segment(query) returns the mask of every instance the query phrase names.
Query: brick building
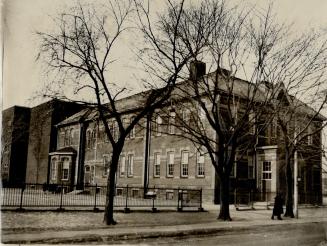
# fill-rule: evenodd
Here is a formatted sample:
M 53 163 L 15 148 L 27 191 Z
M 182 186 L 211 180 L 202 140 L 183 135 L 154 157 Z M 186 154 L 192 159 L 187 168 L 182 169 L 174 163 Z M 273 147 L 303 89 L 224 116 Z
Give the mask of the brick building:
M 117 187 L 123 186 L 135 187 L 133 191 L 136 196 L 140 191 L 137 187 L 158 187 L 166 189 L 167 197 L 173 196 L 172 188 L 203 188 L 203 200 L 218 201 L 219 196 L 218 179 L 210 162 L 210 158 L 190 141 L 180 137 L 179 129 L 170 124 L 174 118 L 174 112 L 168 117 L 160 117 L 160 110 L 151 117 L 144 118 L 128 137 L 124 146 L 117 175 Z M 56 125 L 58 129 L 58 136 L 57 149 L 49 153 L 51 166 L 49 183 L 55 183 L 62 182 L 66 184 L 83 186 L 83 184 L 89 184 L 106 185 L 110 163 L 111 146 L 105 135 L 103 127 L 98 120 L 96 111 L 91 109 L 84 109 Z M 285 176 L 284 150 L 280 142 L 280 127 L 273 121 L 259 136 L 256 150 L 249 148 L 248 155 L 236 163 L 231 176 L 231 185 L 232 193 L 235 189 L 244 188 L 264 193 L 263 199 L 271 199 L 274 193 L 278 191 L 285 192 L 286 183 Z M 321 203 L 321 152 L 314 147 L 321 146 L 320 131 L 313 136 L 309 136 L 303 144 L 303 151 L 299 151 L 299 183 L 300 203 Z M 137 94 L 117 101 L 119 109 L 125 116 L 124 121 L 129 121 L 133 115 L 133 108 L 141 94 Z M 310 128 L 314 132 L 325 118 L 318 115 Z M 109 121 L 109 125 L 112 132 L 116 131 L 115 122 Z M 236 84 L 241 92 L 243 81 L 237 79 Z M 307 107 L 303 114 L 311 113 Z M 123 191 L 117 188 L 117 194 Z
M 4 186 L 11 185 L 18 185 L 25 182 L 26 163 L 27 155 L 28 142 L 29 132 L 30 112 L 30 108 L 22 107 L 18 106 L 14 106 L 3 111 L 2 118 L 2 127 L 1 150 L 1 178 Z
M 57 145 L 57 129 L 55 125 L 73 114 L 81 110 L 82 106 L 75 103 L 67 102 L 59 100 L 52 100 L 31 108 L 14 106 L 3 111 L 2 134 L 2 166 L 1 175 L 3 184 L 13 186 L 18 185 L 25 182 L 30 183 L 45 183 L 48 181 L 49 165 L 49 152 L 55 150 Z

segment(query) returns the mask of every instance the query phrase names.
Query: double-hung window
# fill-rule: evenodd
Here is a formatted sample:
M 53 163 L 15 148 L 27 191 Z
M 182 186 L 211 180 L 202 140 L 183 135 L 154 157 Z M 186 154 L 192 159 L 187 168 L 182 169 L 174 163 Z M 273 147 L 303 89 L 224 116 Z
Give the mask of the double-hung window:
M 154 177 L 160 177 L 160 153 L 155 153 L 154 156 Z
M 189 156 L 189 152 L 187 151 L 182 151 L 181 156 L 181 177 L 188 177 L 188 172 Z
M 272 176 L 271 166 L 271 162 L 269 161 L 265 161 L 263 162 L 263 166 L 262 179 L 265 180 L 271 180 Z
M 174 175 L 174 152 L 168 152 L 167 155 L 167 177 L 173 177 Z
M 64 158 L 63 160 L 62 167 L 62 180 L 68 180 L 69 178 L 69 160 L 68 158 Z
M 57 179 L 57 159 L 55 158 L 51 160 L 51 179 L 52 181 L 56 181 Z
M 200 177 L 204 177 L 205 173 L 204 164 L 205 157 L 204 159 L 204 152 L 200 150 L 197 153 L 197 176 Z
M 126 172 L 125 170 L 126 160 L 124 155 L 120 156 L 120 175 L 121 177 L 125 176 L 125 172 Z
M 133 154 L 129 154 L 128 156 L 127 163 L 128 164 L 127 169 L 127 175 L 128 177 L 132 177 L 133 176 L 134 164 L 134 156 Z

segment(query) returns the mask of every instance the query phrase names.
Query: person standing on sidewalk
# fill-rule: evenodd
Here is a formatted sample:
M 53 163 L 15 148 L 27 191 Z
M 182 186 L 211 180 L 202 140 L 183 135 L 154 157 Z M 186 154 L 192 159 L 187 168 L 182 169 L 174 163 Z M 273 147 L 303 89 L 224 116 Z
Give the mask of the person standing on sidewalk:
M 281 215 L 282 213 L 283 215 L 283 200 L 281 196 L 281 194 L 277 193 L 276 197 L 275 198 L 274 206 L 272 215 L 271 219 L 273 220 L 275 215 L 276 217 L 277 215 L 278 220 L 282 220 Z

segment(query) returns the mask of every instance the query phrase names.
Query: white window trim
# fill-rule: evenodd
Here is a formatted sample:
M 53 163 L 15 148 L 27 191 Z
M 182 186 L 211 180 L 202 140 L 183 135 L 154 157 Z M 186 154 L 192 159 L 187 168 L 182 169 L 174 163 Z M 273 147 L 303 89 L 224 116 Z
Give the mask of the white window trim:
M 128 154 L 127 157 L 127 177 L 133 177 L 134 175 L 134 154 Z M 131 160 L 131 162 L 129 161 Z M 131 159 L 130 158 L 131 156 Z
M 58 162 L 57 160 L 53 160 L 52 162 L 51 160 L 51 179 L 52 181 L 56 181 L 57 179 Z M 54 165 L 54 169 L 53 167 Z
M 70 162 L 68 158 L 67 162 L 63 161 L 62 162 L 62 173 L 61 180 L 65 181 L 69 180 L 70 168 Z M 67 178 L 64 178 L 64 170 L 68 170 L 67 174 Z M 68 168 L 64 168 L 64 166 L 65 162 L 68 166 Z
M 168 132 L 170 135 L 174 135 L 175 133 L 175 126 L 176 116 L 176 112 L 172 111 L 171 113 L 170 111 L 168 122 L 169 120 L 168 125 Z
M 205 157 L 204 153 L 200 150 L 196 152 L 196 176 L 199 177 L 205 177 Z M 199 168 L 200 164 L 203 165 L 203 174 L 199 174 Z M 203 158 L 203 162 L 200 162 L 200 156 L 204 156 L 201 158 Z
M 172 151 L 168 151 L 167 154 L 167 161 L 166 172 L 166 176 L 169 177 L 174 177 L 174 161 L 175 157 L 174 154 L 176 154 Z M 172 174 L 169 174 L 169 168 L 170 164 L 172 167 Z M 172 163 L 170 163 L 170 154 L 172 154 L 173 158 Z
M 189 151 L 187 150 L 182 150 L 181 153 L 181 169 L 180 171 L 181 177 L 185 178 L 189 176 Z M 183 159 L 183 154 L 187 154 L 187 160 L 185 163 Z M 184 167 L 186 167 L 187 173 L 188 174 L 185 174 L 183 173 Z
M 160 169 L 161 165 L 161 153 L 159 152 L 155 152 L 154 155 L 154 162 L 153 169 L 154 167 L 153 172 L 154 170 L 153 175 L 155 177 L 160 177 L 161 167 Z M 157 174 L 157 168 L 155 167 L 159 166 L 159 174 Z M 157 156 L 159 156 L 158 162 L 159 161 L 158 163 L 157 161 Z
M 126 175 L 126 158 L 125 154 L 122 154 L 119 159 L 119 167 L 120 165 L 119 176 L 121 177 L 125 177 Z M 124 172 L 121 171 L 124 170 Z
M 272 180 L 272 162 L 270 161 L 263 161 L 262 164 L 262 180 Z M 266 171 L 264 170 L 264 166 L 265 164 L 263 163 L 270 163 L 270 170 Z M 264 174 L 270 174 L 270 178 L 266 179 L 268 178 L 264 178 Z

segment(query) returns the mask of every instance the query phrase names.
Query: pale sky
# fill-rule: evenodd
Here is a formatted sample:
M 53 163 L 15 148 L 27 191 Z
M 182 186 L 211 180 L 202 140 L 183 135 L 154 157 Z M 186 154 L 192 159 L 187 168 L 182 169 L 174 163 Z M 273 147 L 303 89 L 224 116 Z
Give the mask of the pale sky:
M 40 65 L 35 62 L 35 58 L 37 53 L 37 41 L 33 32 L 47 29 L 51 22 L 49 16 L 53 16 L 63 8 L 67 8 L 77 2 L 74 0 L 3 0 L 2 7 L 2 15 L 3 19 L 2 28 L 2 34 L 4 38 L 4 56 L 2 80 L 2 103 L 3 109 L 16 105 L 27 106 L 33 106 L 39 102 L 29 100 L 35 91 L 39 89 L 43 85 L 45 78 L 40 69 Z M 275 0 L 275 8 L 281 21 L 285 20 L 294 22 L 296 29 L 302 30 L 310 26 L 315 27 L 327 27 L 327 0 Z M 133 80 L 129 69 L 134 66 L 127 62 L 124 67 L 117 67 L 115 76 L 117 80 L 125 81 L 131 84 Z M 255 3 L 263 7 L 267 6 L 268 0 L 244 0 L 243 2 Z M 121 57 L 124 57 L 123 50 Z

